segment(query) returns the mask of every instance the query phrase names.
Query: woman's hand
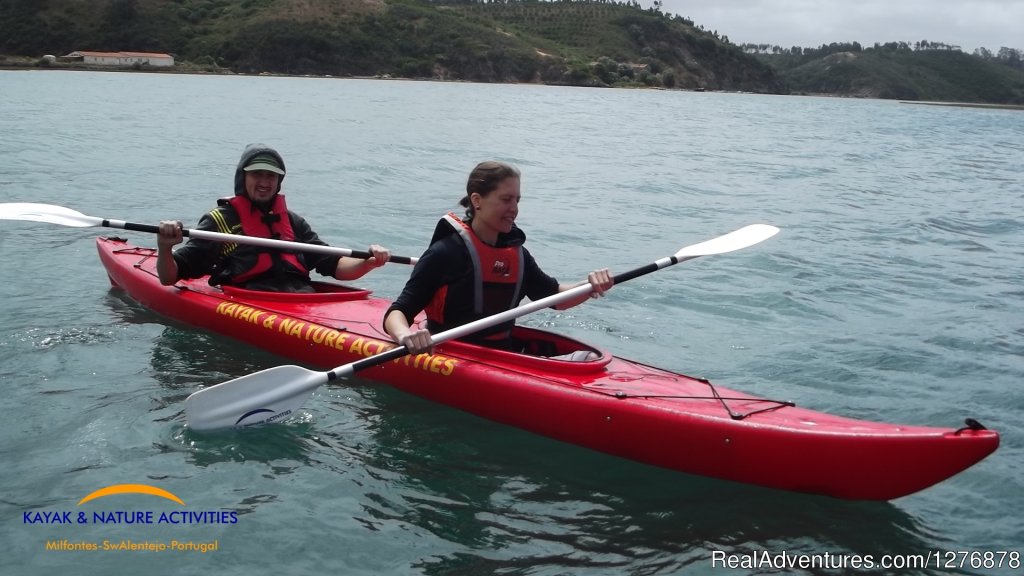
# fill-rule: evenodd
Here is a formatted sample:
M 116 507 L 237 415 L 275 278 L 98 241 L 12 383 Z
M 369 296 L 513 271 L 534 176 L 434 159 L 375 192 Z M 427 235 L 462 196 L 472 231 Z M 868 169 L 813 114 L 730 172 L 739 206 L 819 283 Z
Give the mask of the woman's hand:
M 397 340 L 400 344 L 406 347 L 410 354 L 414 355 L 424 353 L 432 353 L 432 344 L 431 335 L 429 331 L 425 329 L 419 329 L 409 331 Z
M 387 263 L 390 257 L 390 251 L 382 246 L 375 244 L 369 245 L 368 252 L 373 256 L 365 261 L 369 268 L 375 268 L 383 266 Z
M 607 268 L 602 268 L 589 273 L 587 280 L 592 287 L 591 297 L 594 298 L 602 297 L 614 284 L 614 280 L 610 272 Z

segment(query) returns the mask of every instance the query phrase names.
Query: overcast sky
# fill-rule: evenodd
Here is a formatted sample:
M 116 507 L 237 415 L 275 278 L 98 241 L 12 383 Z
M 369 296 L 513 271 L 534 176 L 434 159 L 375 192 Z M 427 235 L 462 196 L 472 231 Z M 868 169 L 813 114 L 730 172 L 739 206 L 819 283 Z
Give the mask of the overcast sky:
M 784 46 L 816 47 L 833 42 L 858 42 L 868 48 L 876 42 L 904 41 L 911 43 L 922 40 L 960 46 L 964 52 L 970 53 L 980 46 L 996 52 L 1002 46 L 1024 50 L 1024 0 L 663 0 L 663 12 L 685 16 L 710 31 L 716 30 L 735 44 L 752 43 Z M 640 5 L 650 6 L 653 0 L 645 0 Z

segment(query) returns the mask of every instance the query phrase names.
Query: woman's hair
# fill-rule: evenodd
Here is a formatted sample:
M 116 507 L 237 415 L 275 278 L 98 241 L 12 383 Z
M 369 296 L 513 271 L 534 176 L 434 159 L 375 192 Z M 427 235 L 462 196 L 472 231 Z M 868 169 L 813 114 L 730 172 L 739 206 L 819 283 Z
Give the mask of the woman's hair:
M 466 194 L 460 201 L 461 205 L 466 208 L 466 219 L 471 219 L 475 213 L 470 199 L 471 194 L 476 193 L 486 196 L 495 189 L 503 181 L 509 178 L 521 178 L 519 170 L 508 164 L 496 161 L 486 161 L 477 165 L 471 172 L 467 181 Z

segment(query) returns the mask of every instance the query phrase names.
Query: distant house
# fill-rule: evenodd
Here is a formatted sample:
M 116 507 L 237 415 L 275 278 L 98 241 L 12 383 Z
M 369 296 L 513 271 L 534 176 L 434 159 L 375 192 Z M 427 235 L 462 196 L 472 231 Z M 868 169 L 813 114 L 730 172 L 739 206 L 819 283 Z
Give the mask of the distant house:
M 170 67 L 174 65 L 174 58 L 168 54 L 156 53 L 132 52 L 108 52 L 74 51 L 61 58 L 65 60 L 78 61 L 91 65 L 110 66 L 132 66 L 137 64 L 158 67 Z

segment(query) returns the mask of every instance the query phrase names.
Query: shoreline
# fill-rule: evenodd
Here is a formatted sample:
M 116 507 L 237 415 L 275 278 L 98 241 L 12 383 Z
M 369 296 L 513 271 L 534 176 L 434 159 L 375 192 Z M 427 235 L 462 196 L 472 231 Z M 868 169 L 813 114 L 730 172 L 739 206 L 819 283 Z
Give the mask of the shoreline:
M 900 100 L 899 103 L 904 104 L 931 106 L 961 107 L 974 108 L 1000 109 L 1009 110 L 1024 110 L 1024 104 L 1005 104 L 985 103 L 953 102 L 916 101 Z
M 455 79 L 398 77 L 388 74 L 369 76 L 343 76 L 308 74 L 294 74 L 270 72 L 250 73 L 239 73 L 226 68 L 214 68 L 183 62 L 167 68 L 156 67 L 110 66 L 86 65 L 76 62 L 58 62 L 41 65 L 38 59 L 26 57 L 0 55 L 0 70 L 31 70 L 142 73 L 236 76 L 330 79 L 379 80 L 460 83 L 482 83 L 467 80 Z M 901 104 L 1010 110 L 1024 110 L 1024 104 L 1010 104 L 970 102 L 916 101 L 906 100 L 875 98 L 845 94 L 813 93 L 791 92 L 787 94 L 762 93 L 765 95 L 802 96 L 838 98 L 873 99 L 890 101 L 894 100 Z M 578 86 L 588 88 L 648 89 L 670 91 L 722 93 L 744 93 L 730 90 L 712 90 L 642 86 Z M 567 84 L 549 84 L 541 82 L 524 82 L 516 85 L 557 86 L 576 86 Z
M 337 80 L 369 80 L 482 84 L 504 84 L 524 86 L 554 86 L 605 89 L 637 89 L 671 91 L 698 92 L 741 93 L 736 91 L 680 88 L 667 88 L 659 86 L 630 85 L 622 86 L 594 86 L 537 82 L 479 82 L 470 80 L 429 77 L 406 77 L 387 74 L 366 76 L 358 75 L 297 74 L 271 72 L 247 73 L 233 71 L 226 68 L 212 68 L 184 62 L 176 62 L 172 67 L 159 67 L 109 66 L 87 65 L 76 62 L 58 62 L 40 65 L 37 59 L 21 57 L 0 56 L 0 70 L 19 71 L 75 71 L 117 73 L 144 73 L 216 76 L 262 77 L 299 78 Z M 16 59 L 16 63 L 11 62 Z

